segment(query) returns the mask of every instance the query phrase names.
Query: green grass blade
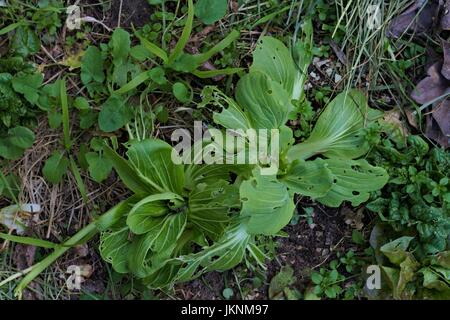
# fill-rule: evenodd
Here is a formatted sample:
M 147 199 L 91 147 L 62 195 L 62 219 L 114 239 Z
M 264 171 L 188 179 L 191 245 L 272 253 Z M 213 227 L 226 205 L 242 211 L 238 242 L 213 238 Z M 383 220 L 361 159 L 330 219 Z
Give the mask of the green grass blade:
M 183 29 L 182 34 L 176 45 L 174 49 L 170 55 L 167 64 L 171 65 L 182 53 L 184 48 L 188 41 L 190 37 L 192 31 L 194 15 L 194 7 L 193 2 L 192 0 L 188 0 L 188 15 L 186 23 Z
M 135 34 L 139 39 L 140 40 L 142 45 L 150 52 L 161 59 L 165 63 L 167 63 L 169 59 L 166 52 L 155 44 L 149 41 L 141 36 L 136 32 Z
M 59 245 L 49 241 L 34 238 L 30 237 L 19 236 L 11 235 L 3 233 L 0 233 L 0 238 L 6 240 L 17 243 L 35 246 L 38 247 L 50 249 L 54 249 L 58 247 Z
M 9 33 L 9 32 L 14 30 L 20 26 L 24 25 L 24 23 L 22 22 L 16 22 L 18 23 L 13 23 L 1 29 L 0 30 L 0 35 L 3 35 Z
M 227 69 L 212 70 L 204 71 L 196 70 L 191 73 L 195 75 L 200 78 L 210 78 L 222 75 L 230 75 L 245 70 L 242 68 L 225 68 Z
M 72 156 L 70 156 L 70 167 L 73 174 L 75 178 L 78 189 L 79 190 L 82 197 L 84 203 L 87 204 L 88 202 L 87 192 L 79 170 L 77 165 Z
M 143 72 L 138 75 L 119 89 L 115 91 L 114 92 L 114 93 L 119 94 L 124 94 L 134 89 L 144 82 L 150 78 L 149 72 L 148 71 L 144 71 L 146 72 Z
M 228 34 L 226 38 L 225 38 L 212 48 L 206 52 L 202 54 L 196 55 L 196 60 L 199 65 L 202 64 L 211 58 L 211 57 L 220 52 L 230 45 L 230 44 L 240 37 L 240 32 L 236 30 L 233 30 Z
M 79 231 L 64 243 L 56 247 L 53 253 L 52 253 L 42 260 L 31 267 L 31 269 L 28 274 L 24 277 L 15 290 L 15 295 L 20 299 L 22 296 L 22 292 L 29 284 L 32 281 L 44 270 L 55 262 L 55 261 L 72 247 L 87 242 L 99 232 L 97 225 L 97 221 L 94 221 Z M 124 207 L 124 203 L 122 202 L 109 210 L 100 217 L 98 221 L 102 220 L 102 227 L 106 229 L 112 226 L 117 220 L 117 216 L 123 215 L 127 212 L 128 206 Z
M 69 124 L 69 114 L 68 101 L 66 85 L 65 79 L 62 79 L 60 83 L 60 96 L 62 112 L 62 122 L 63 126 L 64 142 L 64 146 L 67 151 L 69 151 L 71 147 L 70 131 Z

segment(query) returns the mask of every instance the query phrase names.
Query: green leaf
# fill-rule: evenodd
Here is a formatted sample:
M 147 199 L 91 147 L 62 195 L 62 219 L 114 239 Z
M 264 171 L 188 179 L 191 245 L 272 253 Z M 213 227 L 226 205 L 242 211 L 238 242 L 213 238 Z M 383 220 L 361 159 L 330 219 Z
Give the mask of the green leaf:
M 258 40 L 258 44 L 253 54 L 253 63 L 250 69 L 250 72 L 259 72 L 263 73 L 283 88 L 287 93 L 290 99 L 299 99 L 303 91 L 303 86 L 305 79 L 304 73 L 307 66 L 309 66 L 311 58 L 302 57 L 303 59 L 302 64 L 303 70 L 298 70 L 290 52 L 282 42 L 272 37 L 264 36 Z
M 130 50 L 130 55 L 135 59 L 141 62 L 145 61 L 145 60 L 150 58 L 152 56 L 151 52 L 148 51 L 144 45 L 135 45 L 137 46 L 133 46 Z
M 172 65 L 173 62 L 178 59 L 186 45 L 189 40 L 192 30 L 193 26 L 194 12 L 194 7 L 193 2 L 192 0 L 188 0 L 188 14 L 186 22 L 181 35 L 179 39 L 169 57 L 167 61 L 167 65 Z
M 234 293 L 232 289 L 230 288 L 225 288 L 222 292 L 223 297 L 227 300 L 231 299 L 233 297 Z
M 323 197 L 316 199 L 321 203 L 331 207 L 339 207 L 343 201 L 350 201 L 353 206 L 357 206 L 369 199 L 369 193 L 380 189 L 387 183 L 389 176 L 384 168 L 371 166 L 367 161 L 362 159 L 358 160 L 328 159 L 325 160 L 327 167 L 331 172 L 333 176 L 333 182 L 331 190 Z
M 18 158 L 22 155 L 24 151 L 32 146 L 34 142 L 35 136 L 33 132 L 29 129 L 25 127 L 18 126 L 8 130 L 8 132 L 5 137 L 0 138 L 0 156 L 6 159 L 13 160 Z
M 311 277 L 312 282 L 315 284 L 319 285 L 323 281 L 323 277 L 320 273 L 316 272 L 312 272 Z
M 296 277 L 294 275 L 294 271 L 292 267 L 288 266 L 283 266 L 279 272 L 271 279 L 268 291 L 268 296 L 270 300 L 277 299 L 283 299 L 283 293 L 285 289 L 296 281 Z
M 184 83 L 180 82 L 177 82 L 173 84 L 172 91 L 174 95 L 177 100 L 183 103 L 187 103 L 191 101 L 192 99 L 192 92 Z
M 253 234 L 276 235 L 283 227 L 287 225 L 292 217 L 295 206 L 293 200 L 290 196 L 286 186 L 278 181 L 274 176 L 261 176 L 258 168 L 253 171 L 254 175 L 250 180 L 242 182 L 240 189 L 240 196 L 242 204 L 241 216 L 248 218 L 247 225 L 248 233 Z
M 331 172 L 327 167 L 326 162 L 321 159 L 317 159 L 313 161 L 295 161 L 289 168 L 286 174 L 281 181 L 292 191 L 299 194 L 311 197 L 314 199 L 325 196 L 329 191 L 332 188 L 333 176 Z
M 178 240 L 181 236 L 186 225 L 187 213 L 179 213 L 177 214 L 167 215 L 162 219 L 160 224 L 154 225 L 154 227 L 146 233 L 142 235 L 136 236 L 130 249 L 128 261 L 130 269 L 136 276 L 142 278 L 149 275 L 166 264 L 176 246 Z
M 0 196 L 6 197 L 7 198 L 11 200 L 17 199 L 18 196 L 20 191 L 20 185 L 21 181 L 20 180 L 17 176 L 13 174 L 3 175 L 3 173 L 0 173 Z
M 80 120 L 80 128 L 83 129 L 87 129 L 91 127 L 96 123 L 97 119 L 97 114 L 95 111 L 91 110 L 80 110 L 79 114 Z
M 142 181 L 137 171 L 130 163 L 119 155 L 112 149 L 108 146 L 105 145 L 104 150 L 105 155 L 111 160 L 114 168 L 122 181 L 130 190 L 136 194 L 141 195 L 149 193 L 154 191 L 154 189 L 146 184 L 144 181 Z
M 82 97 L 77 97 L 74 102 L 74 107 L 78 109 L 79 110 L 89 110 L 90 108 L 89 102 L 88 102 L 86 98 Z
M 100 253 L 103 259 L 107 262 L 111 263 L 115 271 L 119 273 L 129 273 L 128 264 L 128 259 L 131 243 L 128 238 L 129 236 L 129 230 L 126 226 L 116 230 L 111 229 L 102 233 L 100 239 L 100 243 L 99 247 Z
M 223 232 L 225 227 L 225 223 L 230 222 L 229 214 L 232 209 L 240 208 L 239 194 L 239 190 L 237 186 L 231 185 L 226 181 L 211 177 L 215 181 L 208 183 L 198 183 L 189 195 L 189 221 L 193 223 L 197 228 L 203 232 L 209 237 L 216 240 Z M 217 166 L 223 172 L 222 166 Z M 224 175 L 229 176 L 228 171 Z
M 169 57 L 168 57 L 166 52 L 156 45 L 147 40 L 143 37 L 141 36 L 137 33 L 134 34 L 140 39 L 140 40 L 143 47 L 150 53 L 162 59 L 165 65 L 168 61 Z M 133 50 L 132 53 L 133 55 Z
M 322 154 L 329 158 L 334 157 L 345 159 L 355 159 L 365 154 L 369 148 L 363 131 L 369 116 L 373 114 L 367 106 L 367 102 L 363 94 L 355 90 L 342 93 L 332 100 L 320 116 L 311 134 L 307 140 L 291 148 L 288 153 L 288 160 L 292 162 L 297 159 L 307 159 L 317 154 Z
M 214 122 L 228 129 L 239 129 L 246 130 L 253 127 L 248 116 L 236 102 L 232 99 L 223 94 L 222 92 L 218 91 L 218 93 L 224 100 L 228 108 L 223 107 L 222 111 L 219 113 L 213 112 L 213 118 Z M 219 103 L 218 98 L 214 102 Z
M 112 48 L 112 52 L 113 62 L 115 66 L 126 64 L 130 50 L 130 46 L 131 42 L 129 33 L 121 28 L 116 28 L 111 36 L 110 45 Z
M 149 73 L 150 78 L 156 83 L 160 85 L 163 85 L 167 83 L 167 80 L 165 76 L 165 72 L 163 68 L 161 67 L 155 67 L 150 70 Z
M 141 84 L 148 80 L 150 77 L 150 72 L 148 71 L 144 71 L 136 76 L 129 82 L 125 84 L 119 89 L 114 92 L 116 94 L 124 94 L 136 88 Z
M 393 264 L 398 265 L 405 260 L 407 255 L 408 255 L 407 250 L 410 244 L 414 237 L 403 236 L 382 246 L 380 249 L 383 254 L 386 255 Z
M 182 194 L 184 182 L 184 169 L 182 165 L 175 165 L 171 159 L 172 153 L 172 147 L 168 144 L 160 140 L 152 139 L 148 139 L 138 142 L 132 143 L 127 152 L 130 163 L 138 175 L 145 184 L 152 187 L 155 191 L 162 192 L 172 192 L 178 194 Z
M 133 233 L 138 234 L 143 234 L 148 232 L 153 229 L 156 225 L 160 225 L 163 221 L 163 216 L 169 212 L 169 202 L 177 200 L 178 202 L 183 201 L 183 198 L 173 193 L 162 193 L 149 196 L 136 203 L 131 210 L 127 218 L 127 224 Z
M 195 6 L 195 14 L 197 18 L 205 24 L 209 25 L 214 23 L 223 18 L 227 11 L 227 0 L 197 0 Z
M 99 183 L 106 179 L 109 175 L 112 169 L 112 163 L 109 158 L 101 156 L 101 155 L 95 152 L 88 152 L 85 156 L 87 162 L 89 167 L 88 166 L 89 173 L 93 180 Z
M 31 147 L 34 141 L 34 133 L 29 129 L 25 127 L 18 126 L 18 127 L 13 128 L 8 131 L 8 138 L 11 144 L 16 147 L 23 149 L 27 149 L 27 148 Z
M 97 47 L 89 46 L 84 55 L 82 59 L 81 72 L 80 76 L 83 84 L 87 85 L 92 82 L 102 83 L 105 79 L 105 75 L 103 69 L 103 59 L 100 51 Z
M 12 36 L 11 43 L 11 50 L 23 57 L 25 57 L 29 55 L 34 54 L 40 51 L 41 43 L 36 33 L 27 26 L 19 26 L 15 31 L 14 35 Z
M 277 129 L 286 123 L 289 113 L 293 108 L 289 98 L 286 92 L 279 83 L 271 80 L 266 76 L 259 72 L 251 72 L 240 79 L 237 85 L 236 94 L 236 100 L 240 106 L 248 116 L 252 124 L 253 128 L 260 129 Z
M 121 96 L 113 95 L 105 101 L 100 112 L 98 120 L 99 127 L 102 131 L 107 132 L 113 132 L 121 128 L 130 121 L 133 115 L 125 100 Z
M 176 277 L 175 281 L 187 281 L 195 278 L 206 272 L 215 270 L 221 272 L 232 268 L 241 263 L 245 255 L 245 251 L 249 246 L 252 237 L 247 233 L 245 225 L 238 223 L 232 222 L 227 228 L 221 238 L 211 246 L 205 248 L 198 253 L 182 256 L 177 259 L 183 264 Z
M 54 249 L 58 247 L 58 245 L 52 242 L 35 238 L 30 237 L 16 236 L 8 234 L 0 233 L 0 239 L 2 239 L 18 243 L 35 246 L 38 247 L 50 249 Z
M 39 98 L 39 93 L 38 88 L 42 85 L 43 77 L 39 72 L 35 74 L 25 74 L 21 76 L 14 77 L 11 82 L 13 87 L 16 92 L 23 94 L 26 99 L 32 104 L 36 104 Z
M 69 163 L 68 159 L 65 155 L 63 151 L 55 151 L 46 161 L 44 166 L 42 170 L 45 178 L 50 182 L 55 184 L 61 182 L 62 178 L 66 173 Z

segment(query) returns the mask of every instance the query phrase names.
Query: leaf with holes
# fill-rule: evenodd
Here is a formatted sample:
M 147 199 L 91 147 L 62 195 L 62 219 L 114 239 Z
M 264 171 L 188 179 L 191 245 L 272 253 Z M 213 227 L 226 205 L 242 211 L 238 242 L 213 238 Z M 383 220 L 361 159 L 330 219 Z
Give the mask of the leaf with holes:
M 153 139 L 149 139 L 136 143 L 131 144 L 127 152 L 129 162 L 143 182 L 150 188 L 161 193 L 166 192 L 172 192 L 178 194 L 182 194 L 184 179 L 184 169 L 182 165 L 176 165 L 171 161 L 172 153 L 172 147 L 164 141 Z
M 258 72 L 253 72 L 242 77 L 238 83 L 236 91 L 236 99 L 238 103 L 243 109 L 252 123 L 252 127 L 258 129 L 277 129 L 286 123 L 289 114 L 293 107 L 286 92 L 278 82 L 272 80 L 262 73 Z
M 387 182 L 389 177 L 385 169 L 378 167 L 371 166 L 366 160 L 362 159 L 358 160 L 336 159 L 326 159 L 327 168 L 331 171 L 333 178 L 333 183 L 329 192 L 323 197 L 316 199 L 323 204 L 332 207 L 339 207 L 343 201 L 350 201 L 353 206 L 357 206 L 368 200 L 370 192 L 381 189 Z
M 100 239 L 100 245 L 99 247 L 102 258 L 107 262 L 111 263 L 115 271 L 119 273 L 125 273 L 129 272 L 128 265 L 128 256 L 131 244 L 131 242 L 129 239 L 129 231 L 128 227 L 124 226 L 122 228 L 115 230 L 111 229 L 102 233 Z
M 253 172 L 253 177 L 249 180 L 242 182 L 240 189 L 240 196 L 242 203 L 241 217 L 248 218 L 247 224 L 247 229 L 250 234 L 276 235 L 285 225 L 287 225 L 292 217 L 295 206 L 293 200 L 284 184 L 280 182 L 273 176 L 262 176 L 257 168 Z
M 305 67 L 309 66 L 311 59 L 305 52 L 300 58 L 303 69 L 301 70 L 297 68 L 291 53 L 287 47 L 280 41 L 272 37 L 265 36 L 258 39 L 258 44 L 253 54 L 253 63 L 250 69 L 250 73 L 257 72 L 261 72 L 277 83 L 287 92 L 290 99 L 299 99 L 303 91 L 304 82 L 306 78 L 304 77 Z
M 332 188 L 333 176 L 331 172 L 327 167 L 327 163 L 321 159 L 317 159 L 313 161 L 296 161 L 290 166 L 286 175 L 280 180 L 285 183 L 291 192 L 311 197 L 314 199 L 325 196 L 330 190 Z

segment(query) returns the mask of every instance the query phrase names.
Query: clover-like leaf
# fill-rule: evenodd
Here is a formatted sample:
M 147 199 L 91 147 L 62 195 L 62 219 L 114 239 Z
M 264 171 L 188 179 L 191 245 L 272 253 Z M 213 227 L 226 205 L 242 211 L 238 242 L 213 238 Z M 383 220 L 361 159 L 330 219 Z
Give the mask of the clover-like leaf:
M 64 151 L 55 151 L 46 161 L 44 166 L 42 170 L 45 178 L 50 182 L 55 184 L 61 182 L 62 178 L 66 173 L 69 163 L 69 159 L 65 155 Z

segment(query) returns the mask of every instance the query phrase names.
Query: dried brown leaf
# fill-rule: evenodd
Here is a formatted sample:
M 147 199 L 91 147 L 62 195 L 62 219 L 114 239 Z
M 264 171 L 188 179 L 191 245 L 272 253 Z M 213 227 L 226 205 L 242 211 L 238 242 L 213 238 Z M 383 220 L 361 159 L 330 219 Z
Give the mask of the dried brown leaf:
M 435 62 L 427 71 L 428 76 L 424 79 L 418 83 L 416 87 L 411 94 L 411 96 L 417 103 L 424 104 L 428 103 L 445 94 L 450 92 L 450 81 L 443 77 L 441 73 L 442 63 L 440 62 Z
M 404 12 L 392 20 L 388 29 L 388 35 L 397 38 L 401 37 L 404 33 L 411 32 L 418 35 L 431 31 L 437 19 L 440 6 L 439 1 L 418 0 Z

